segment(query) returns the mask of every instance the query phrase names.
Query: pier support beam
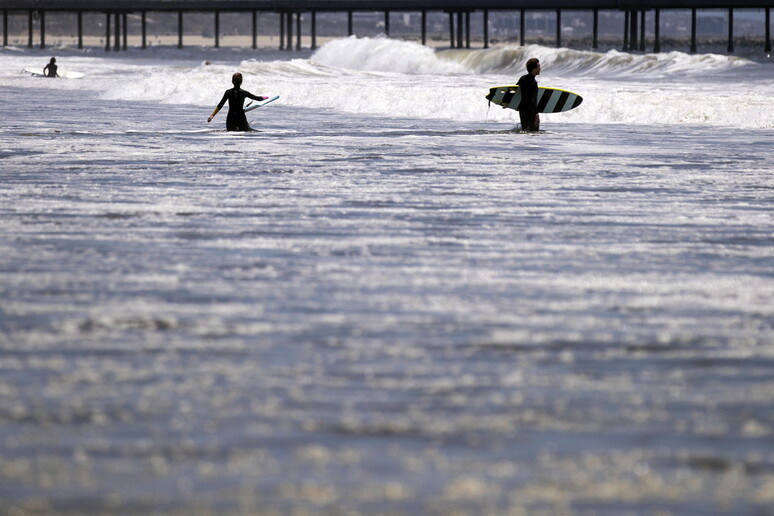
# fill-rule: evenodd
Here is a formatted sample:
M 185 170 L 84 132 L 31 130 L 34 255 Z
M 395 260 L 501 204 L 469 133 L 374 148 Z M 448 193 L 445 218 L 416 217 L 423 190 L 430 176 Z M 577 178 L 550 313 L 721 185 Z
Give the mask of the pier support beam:
M 690 53 L 697 53 L 697 8 L 692 8 L 691 19 L 691 40 Z
M 116 13 L 114 17 L 115 21 L 114 34 L 114 51 L 120 51 L 121 48 L 120 43 L 121 33 L 120 18 L 120 14 Z
M 630 22 L 629 21 L 630 13 L 628 10 L 624 12 L 624 29 L 623 34 L 624 32 L 623 51 L 625 52 L 629 50 L 629 26 Z
M 385 9 L 384 16 L 384 32 L 387 37 L 389 37 L 390 33 L 390 11 L 386 10 Z
M 640 14 L 641 15 L 640 20 L 640 33 L 639 46 L 639 50 L 645 52 L 646 26 L 646 11 L 642 10 Z
M 727 49 L 728 53 L 734 53 L 734 47 L 733 38 L 734 33 L 733 29 L 734 23 L 734 9 L 729 7 L 728 12 L 728 45 Z
M 220 45 L 219 39 L 220 25 L 220 12 L 216 10 L 214 13 L 214 47 L 219 49 Z
M 766 8 L 765 13 L 765 52 L 770 54 L 772 49 L 771 43 L 770 24 L 770 8 Z
M 40 23 L 40 49 L 46 49 L 45 38 L 45 11 L 40 11 L 39 15 Z
M 599 21 L 599 10 L 594 8 L 593 13 L 593 25 L 592 48 L 597 50 L 598 46 Z
M 660 9 L 656 7 L 654 14 L 654 53 L 661 53 L 660 38 Z
M 488 32 L 489 18 L 488 14 L 490 13 L 485 9 L 483 12 L 483 48 L 489 48 L 489 37 Z
M 556 45 L 559 49 L 562 45 L 562 30 L 561 13 L 561 9 L 556 9 Z
M 523 46 L 525 45 L 525 16 L 526 14 L 525 9 L 522 8 L 520 11 L 520 45 Z
M 294 14 L 291 12 L 286 15 L 286 25 L 287 23 L 286 31 L 287 37 L 286 46 L 286 50 L 291 51 L 293 50 L 293 39 L 294 35 L 293 22 L 293 18 Z
M 630 23 L 629 46 L 629 50 L 633 51 L 637 50 L 638 44 L 637 45 L 638 23 L 638 17 L 636 11 L 630 11 Z
M 455 48 L 455 43 L 454 20 L 454 13 L 450 11 L 448 14 L 449 16 L 449 21 L 450 43 L 450 48 Z
M 8 10 L 6 9 L 4 10 L 3 11 L 3 46 L 6 47 L 8 46 Z
M 123 33 L 122 40 L 122 50 L 127 51 L 128 49 L 128 17 L 127 13 L 122 13 L 122 29 Z
M 183 48 L 183 11 L 178 11 L 178 48 L 181 49 Z
M 280 12 L 279 25 L 280 25 L 279 50 L 284 50 L 285 36 L 285 13 Z
M 352 36 L 354 34 L 353 25 L 353 13 L 352 11 L 348 11 L 348 36 Z
M 34 11 L 30 10 L 28 14 L 28 48 L 32 48 L 33 46 L 33 21 Z
M 465 13 L 466 33 L 466 48 L 469 49 L 471 48 L 471 14 L 469 11 Z
M 252 10 L 251 26 L 252 32 L 252 49 L 257 49 L 257 10 Z
M 77 26 L 78 40 L 78 44 L 77 49 L 83 49 L 83 20 L 82 11 L 77 11 Z
M 313 50 L 317 49 L 317 43 L 316 20 L 316 11 L 311 11 L 311 49 Z
M 458 11 L 457 16 L 457 48 L 463 48 L 463 13 Z
M 106 20 L 105 25 L 106 29 L 105 42 L 105 51 L 108 52 L 111 50 L 111 45 L 110 41 L 111 35 L 111 17 L 110 13 L 106 13 Z
M 302 49 L 302 34 L 301 23 L 302 13 L 297 11 L 296 16 L 296 50 L 299 51 Z

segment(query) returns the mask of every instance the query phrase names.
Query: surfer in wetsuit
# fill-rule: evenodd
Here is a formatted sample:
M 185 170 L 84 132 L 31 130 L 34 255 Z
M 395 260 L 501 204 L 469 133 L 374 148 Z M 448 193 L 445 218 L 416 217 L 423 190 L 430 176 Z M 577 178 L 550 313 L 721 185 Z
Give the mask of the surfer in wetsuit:
M 252 130 L 249 125 L 244 110 L 244 102 L 247 97 L 258 101 L 265 100 L 269 97 L 257 96 L 240 88 L 243 79 L 241 73 L 235 73 L 232 77 L 233 88 L 226 91 L 221 100 L 207 120 L 209 124 L 228 99 L 229 105 L 226 123 L 228 131 L 248 131 Z
M 518 108 L 521 124 L 522 131 L 535 132 L 539 130 L 540 121 L 538 112 L 537 103 L 538 85 L 535 77 L 540 74 L 541 69 L 539 60 L 536 58 L 530 58 L 525 65 L 528 73 L 522 76 L 517 83 L 521 92 L 521 100 Z
M 43 70 L 43 74 L 47 77 L 59 77 L 57 71 L 56 58 L 52 56 L 49 63 L 45 66 Z

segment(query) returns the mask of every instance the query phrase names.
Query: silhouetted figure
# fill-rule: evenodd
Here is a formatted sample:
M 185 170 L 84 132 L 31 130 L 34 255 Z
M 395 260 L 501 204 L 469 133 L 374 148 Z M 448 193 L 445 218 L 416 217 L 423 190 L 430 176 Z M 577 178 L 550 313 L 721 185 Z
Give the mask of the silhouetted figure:
M 244 99 L 249 98 L 259 101 L 268 99 L 268 97 L 262 96 L 256 96 L 240 88 L 243 79 L 241 73 L 235 73 L 232 77 L 233 88 L 226 91 L 221 100 L 213 112 L 206 121 L 210 122 L 228 100 L 229 105 L 226 123 L 228 131 L 248 131 L 252 130 L 249 125 L 244 110 Z
M 539 130 L 540 122 L 537 104 L 538 84 L 535 77 L 540 74 L 541 68 L 538 58 L 531 58 L 526 62 L 527 73 L 520 78 L 517 84 L 521 93 L 521 100 L 518 108 L 521 124 L 522 131 L 534 132 Z
M 57 71 L 56 58 L 52 56 L 49 63 L 45 66 L 43 70 L 43 74 L 47 77 L 59 77 Z

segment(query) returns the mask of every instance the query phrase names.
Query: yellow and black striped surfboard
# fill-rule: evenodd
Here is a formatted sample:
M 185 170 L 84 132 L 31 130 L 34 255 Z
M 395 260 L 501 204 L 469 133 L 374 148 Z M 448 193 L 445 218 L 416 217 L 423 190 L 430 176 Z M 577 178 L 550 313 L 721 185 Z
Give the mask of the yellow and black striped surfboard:
M 537 100 L 539 113 L 554 113 L 568 111 L 579 106 L 583 101 L 582 97 L 572 92 L 555 88 L 539 87 Z M 517 109 L 521 99 L 521 94 L 517 85 L 507 86 L 491 87 L 486 97 L 489 101 L 506 108 Z

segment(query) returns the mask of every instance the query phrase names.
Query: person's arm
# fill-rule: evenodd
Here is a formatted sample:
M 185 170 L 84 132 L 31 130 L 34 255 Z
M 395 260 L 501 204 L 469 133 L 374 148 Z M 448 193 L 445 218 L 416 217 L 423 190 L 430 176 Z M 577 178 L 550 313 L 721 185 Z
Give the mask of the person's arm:
M 535 130 L 539 130 L 540 123 L 540 119 L 538 110 L 537 101 L 539 87 L 537 81 L 533 79 L 534 95 L 534 106 L 536 114 L 535 115 L 535 119 L 534 126 Z
M 525 75 L 520 78 L 517 84 L 521 95 L 521 99 L 519 105 L 517 109 L 520 110 L 524 109 L 528 109 L 532 106 L 533 102 L 532 93 L 532 84 L 529 80 L 530 75 Z
M 246 97 L 257 101 L 261 101 L 265 100 L 269 98 L 268 96 L 258 96 L 254 95 L 251 93 L 244 90 L 242 90 Z
M 529 91 L 530 101 L 535 110 L 537 110 L 538 85 L 536 80 L 533 78 L 529 85 Z
M 259 101 L 265 100 L 269 98 L 268 96 L 256 96 L 244 90 L 242 90 L 246 97 L 254 100 Z M 250 102 L 248 104 L 243 107 L 243 109 L 248 107 L 252 105 L 254 103 Z
M 213 119 L 222 108 L 226 101 L 227 100 L 228 92 L 225 92 L 221 100 L 210 116 L 207 118 L 208 124 Z

